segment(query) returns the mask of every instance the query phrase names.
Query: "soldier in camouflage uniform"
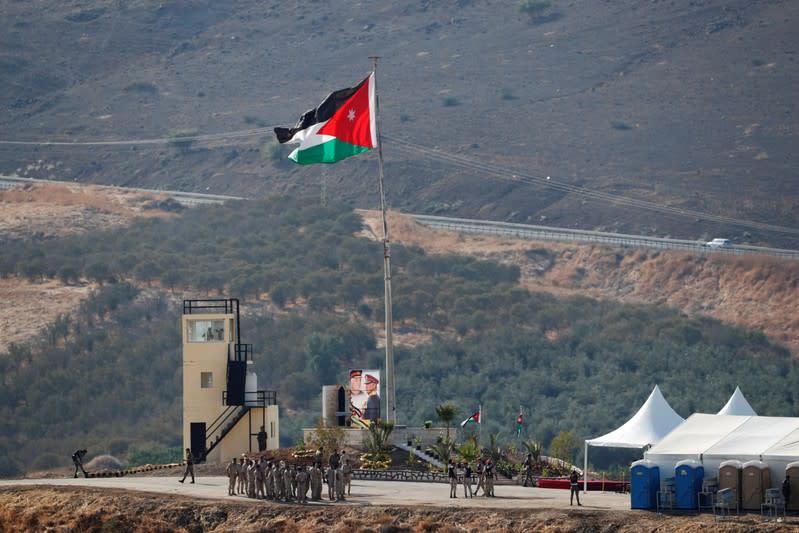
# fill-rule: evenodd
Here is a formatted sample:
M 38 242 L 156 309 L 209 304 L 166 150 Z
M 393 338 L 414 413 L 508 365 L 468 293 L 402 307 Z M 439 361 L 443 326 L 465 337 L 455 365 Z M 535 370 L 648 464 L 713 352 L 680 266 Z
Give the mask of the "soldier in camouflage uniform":
M 310 474 L 311 492 L 311 501 L 317 501 L 321 500 L 322 496 L 322 473 L 315 463 L 314 463 L 309 473 Z
M 231 496 L 235 495 L 235 489 L 236 481 L 238 477 L 238 466 L 236 458 L 233 458 L 231 462 L 226 467 L 225 472 L 229 479 L 228 491 L 228 495 Z
M 301 465 L 298 470 L 297 474 L 295 478 L 297 483 L 297 494 L 298 500 L 302 503 L 307 503 L 307 492 L 309 476 L 304 466 Z

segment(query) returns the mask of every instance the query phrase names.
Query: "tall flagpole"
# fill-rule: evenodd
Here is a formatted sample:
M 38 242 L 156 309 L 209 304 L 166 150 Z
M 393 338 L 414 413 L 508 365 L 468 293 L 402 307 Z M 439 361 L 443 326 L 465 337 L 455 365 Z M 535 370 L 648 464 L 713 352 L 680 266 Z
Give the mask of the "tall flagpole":
M 391 288 L 391 274 L 389 236 L 386 212 L 386 206 L 384 188 L 384 172 L 381 135 L 380 134 L 379 101 L 377 90 L 377 65 L 379 56 L 369 56 L 373 60 L 373 64 L 376 110 L 376 129 L 378 162 L 379 184 L 383 229 L 385 303 L 386 381 L 386 408 L 387 412 L 386 421 L 396 424 L 393 340 L 392 311 Z
M 480 402 L 478 409 L 479 417 L 478 424 L 479 422 L 478 431 L 478 448 L 480 447 L 481 443 L 482 426 L 483 418 L 482 405 Z

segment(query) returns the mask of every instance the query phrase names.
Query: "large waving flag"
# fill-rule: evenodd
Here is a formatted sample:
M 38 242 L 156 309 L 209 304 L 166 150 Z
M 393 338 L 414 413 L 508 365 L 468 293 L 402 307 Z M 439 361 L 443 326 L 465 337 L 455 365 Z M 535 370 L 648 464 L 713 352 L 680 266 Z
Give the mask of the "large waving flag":
M 376 147 L 377 143 L 375 79 L 374 72 L 356 86 L 336 91 L 327 96 L 317 108 L 305 112 L 293 128 L 278 128 L 273 129 L 279 143 L 299 143 L 299 147 L 290 154 L 288 158 L 300 164 L 333 163 Z
M 467 424 L 474 423 L 480 424 L 480 411 L 478 408 L 478 411 L 477 411 L 461 423 L 461 427 L 465 427 Z

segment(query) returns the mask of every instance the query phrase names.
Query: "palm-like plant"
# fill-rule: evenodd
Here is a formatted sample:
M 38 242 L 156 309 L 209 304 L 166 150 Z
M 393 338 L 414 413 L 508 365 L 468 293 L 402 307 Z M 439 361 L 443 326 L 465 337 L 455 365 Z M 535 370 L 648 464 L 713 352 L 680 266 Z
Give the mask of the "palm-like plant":
M 394 423 L 389 421 L 377 420 L 369 425 L 368 430 L 363 440 L 363 444 L 369 454 L 376 458 L 387 455 L 388 447 L 387 445 L 388 439 L 394 428 Z
M 452 423 L 457 415 L 457 410 L 455 406 L 450 403 L 446 403 L 436 407 L 436 414 L 440 421 L 445 424 L 447 431 L 447 439 L 449 439 L 450 431 L 450 427 Z
M 434 444 L 429 445 L 426 449 L 426 453 L 434 456 L 446 466 L 455 447 L 453 442 L 448 437 L 440 439 Z
M 455 448 L 460 459 L 468 463 L 473 463 L 480 455 L 480 449 L 478 445 L 476 437 L 470 437 L 465 443 Z
M 528 439 L 522 443 L 527 452 L 531 455 L 532 459 L 537 462 L 539 460 L 543 450 L 543 443 L 540 441 L 536 441 L 532 439 Z

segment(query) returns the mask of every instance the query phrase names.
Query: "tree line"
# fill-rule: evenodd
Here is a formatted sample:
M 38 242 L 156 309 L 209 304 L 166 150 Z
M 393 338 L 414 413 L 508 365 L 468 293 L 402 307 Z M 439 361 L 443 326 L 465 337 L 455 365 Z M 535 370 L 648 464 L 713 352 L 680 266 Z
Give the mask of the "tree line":
M 180 306 L 172 303 L 169 292 L 178 289 L 204 297 L 238 297 L 245 302 L 241 323 L 242 342 L 253 344 L 260 388 L 276 390 L 281 408 L 293 414 L 281 420 L 281 444 L 292 445 L 300 438 L 300 428 L 315 426 L 322 384 L 344 383 L 350 367 L 383 368 L 385 355 L 375 339 L 383 321 L 382 244 L 355 236 L 362 221 L 346 205 L 321 205 L 308 198 L 282 198 L 192 209 L 170 221 L 138 221 L 130 227 L 50 241 L 19 241 L 0 256 L 0 273 L 38 279 L 63 276 L 65 282 L 91 278 L 100 286 L 73 314 L 60 316 L 29 344 L 13 345 L 0 359 L 0 475 L 63 464 L 77 446 L 128 456 L 145 450 L 180 446 L 181 424 Z M 738 384 L 760 415 L 797 416 L 797 365 L 788 352 L 759 334 L 702 317 L 689 317 L 666 307 L 622 304 L 579 297 L 560 298 L 519 288 L 519 268 L 467 257 L 425 254 L 419 247 L 392 247 L 395 327 L 399 332 L 426 334 L 431 342 L 395 348 L 397 414 L 402 423 L 418 426 L 435 417 L 435 406 L 452 403 L 466 419 L 480 404 L 484 407 L 483 432 L 511 441 L 517 438 L 515 420 L 521 407 L 526 415 L 521 438 L 550 443 L 562 432 L 571 432 L 579 440 L 604 434 L 629 419 L 657 383 L 678 414 L 719 411 Z

